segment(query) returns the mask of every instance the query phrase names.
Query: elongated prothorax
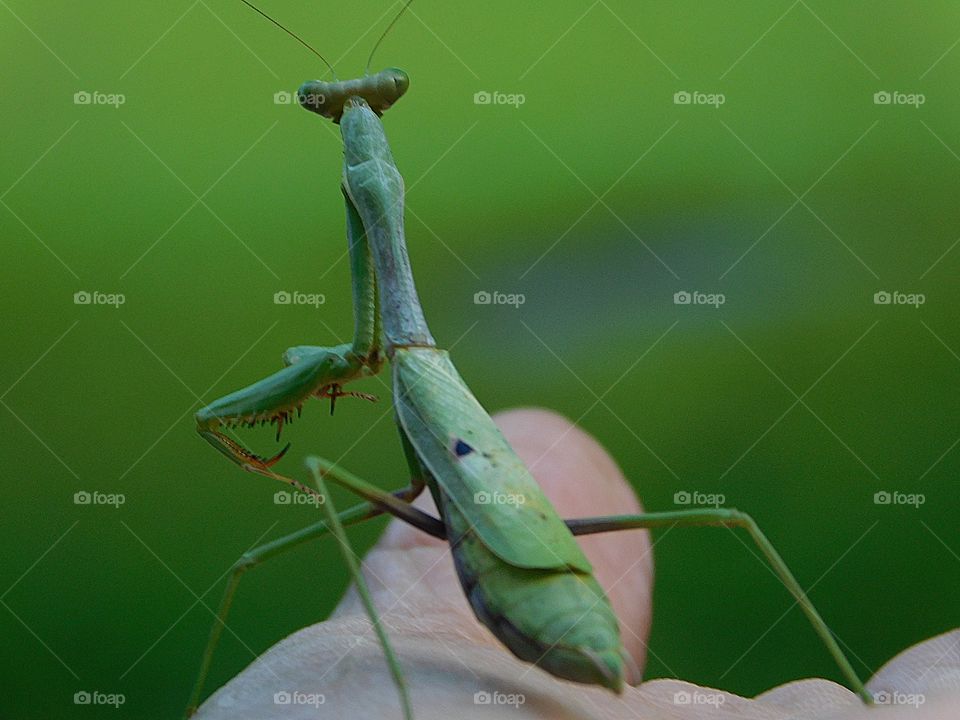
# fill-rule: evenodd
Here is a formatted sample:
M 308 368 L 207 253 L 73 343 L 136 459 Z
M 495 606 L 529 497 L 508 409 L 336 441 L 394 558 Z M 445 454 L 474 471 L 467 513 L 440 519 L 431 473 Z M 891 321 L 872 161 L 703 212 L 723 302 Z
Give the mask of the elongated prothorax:
M 364 97 L 352 96 L 346 102 L 340 125 L 344 143 L 344 189 L 361 216 L 373 258 L 379 287 L 380 309 L 388 354 L 398 346 L 434 346 L 435 342 L 427 326 L 415 286 L 404 235 L 404 185 L 402 177 L 395 164 L 380 120 Z

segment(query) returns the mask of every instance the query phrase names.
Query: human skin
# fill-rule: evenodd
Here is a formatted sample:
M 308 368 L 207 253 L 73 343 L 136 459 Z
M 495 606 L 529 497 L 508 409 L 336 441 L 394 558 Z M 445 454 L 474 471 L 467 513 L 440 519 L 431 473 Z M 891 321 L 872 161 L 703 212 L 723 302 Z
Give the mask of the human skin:
M 363 561 L 364 573 L 409 683 L 417 720 L 491 718 L 568 720 L 630 718 L 749 718 L 753 720 L 858 720 L 869 717 L 883 720 L 944 720 L 955 717 L 960 701 L 960 631 L 938 637 L 907 650 L 880 670 L 868 684 L 871 691 L 890 691 L 891 704 L 866 708 L 852 692 L 830 681 L 815 679 L 793 682 L 770 691 L 753 700 L 675 680 L 650 681 L 616 696 L 606 690 L 562 681 L 514 658 L 474 617 L 460 589 L 447 544 L 395 520 Z M 396 690 L 356 593 L 351 588 L 328 620 L 302 629 L 274 646 L 215 694 L 199 709 L 199 720 L 258 720 L 332 717 L 362 720 L 401 717 Z M 641 505 L 616 464 L 598 442 L 564 418 L 545 410 L 519 409 L 494 416 L 497 423 L 563 518 L 642 512 Z M 648 532 L 636 530 L 578 538 L 619 618 L 625 646 L 642 672 L 652 614 L 653 560 Z M 436 513 L 428 492 L 416 502 L 425 511 Z

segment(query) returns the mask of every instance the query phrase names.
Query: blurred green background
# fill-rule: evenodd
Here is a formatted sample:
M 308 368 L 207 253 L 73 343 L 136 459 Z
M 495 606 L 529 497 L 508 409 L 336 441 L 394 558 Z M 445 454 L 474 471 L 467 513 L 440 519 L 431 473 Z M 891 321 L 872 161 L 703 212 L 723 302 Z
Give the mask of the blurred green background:
M 385 43 L 373 65 L 407 69 L 412 89 L 384 120 L 408 193 L 408 239 L 427 318 L 489 410 L 540 404 L 572 417 L 610 449 L 650 509 L 674 509 L 677 492 L 715 493 L 756 516 L 866 677 L 904 647 L 957 625 L 960 539 L 956 531 L 960 363 L 958 226 L 960 11 L 954 3 L 777 2 L 669 3 L 620 0 L 462 4 L 418 0 Z M 202 404 L 271 372 L 290 344 L 343 342 L 352 331 L 339 178 L 342 148 L 335 127 L 273 97 L 323 73 L 316 59 L 238 2 L 224 0 L 86 4 L 5 0 L 0 8 L 0 58 L 7 69 L 0 99 L 0 244 L 6 350 L 0 357 L 2 518 L 0 554 L 1 715 L 12 718 L 175 716 L 187 698 L 227 568 L 246 548 L 316 520 L 315 509 L 274 504 L 276 486 L 231 467 L 194 434 L 192 414 Z M 654 622 L 646 677 L 677 677 L 750 695 L 795 678 L 839 674 L 787 594 L 739 537 L 718 528 L 659 533 Z M 324 540 L 259 567 L 243 581 L 209 687 L 218 687 L 281 637 L 328 614 L 347 583 L 338 553 Z M 289 431 L 289 470 L 316 451 L 391 489 L 405 482 L 403 461 L 384 399 L 380 407 L 343 401 L 334 419 L 317 403 Z M 342 4 L 269 0 L 262 7 L 318 46 L 346 77 L 360 72 L 373 41 L 399 6 L 369 1 Z M 72 695 L 81 690 L 125 694 L 123 708 L 76 707 Z M 272 296 L 282 290 L 325 294 L 322 307 L 275 305 Z M 678 291 L 724 293 L 722 307 L 674 304 Z M 478 291 L 524 294 L 521 308 L 474 304 Z M 74 504 L 78 491 L 124 494 L 123 507 Z M 74 304 L 78 291 L 124 294 L 122 307 Z M 874 304 L 878 291 L 924 294 L 922 307 Z M 525 94 L 523 106 L 474 104 L 481 91 Z M 921 507 L 873 502 L 881 491 L 924 494 Z M 673 102 L 681 91 L 724 94 L 720 107 Z M 76 92 L 123 94 L 123 105 L 74 104 Z M 881 91 L 923 95 L 923 105 L 873 102 Z M 380 521 L 351 532 L 358 546 L 368 548 L 384 525 Z M 244 436 L 261 453 L 275 447 L 267 431 Z M 379 381 L 360 389 L 386 394 Z

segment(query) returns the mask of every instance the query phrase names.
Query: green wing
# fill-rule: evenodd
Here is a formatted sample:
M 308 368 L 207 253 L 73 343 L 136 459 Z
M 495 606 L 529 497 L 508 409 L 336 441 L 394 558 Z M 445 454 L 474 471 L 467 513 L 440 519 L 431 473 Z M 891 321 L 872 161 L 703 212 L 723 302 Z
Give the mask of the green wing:
M 399 422 L 420 458 L 445 492 L 468 520 L 484 544 L 505 562 L 521 568 L 556 569 L 567 567 L 587 573 L 591 572 L 591 566 L 571 534 L 532 476 L 460 377 L 446 352 L 431 348 L 396 348 L 393 360 L 395 403 Z

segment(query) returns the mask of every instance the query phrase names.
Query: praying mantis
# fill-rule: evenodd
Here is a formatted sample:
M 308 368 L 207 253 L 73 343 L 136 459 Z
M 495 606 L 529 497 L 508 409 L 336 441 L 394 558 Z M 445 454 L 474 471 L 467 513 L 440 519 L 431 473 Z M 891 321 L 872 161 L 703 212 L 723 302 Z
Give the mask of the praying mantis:
M 306 82 L 297 93 L 303 107 L 339 125 L 345 151 L 342 181 L 353 295 L 354 335 L 352 343 L 330 347 L 296 346 L 283 353 L 284 368 L 253 384 L 217 400 L 196 413 L 197 432 L 215 448 L 244 470 L 286 483 L 321 500 L 326 519 L 246 553 L 232 569 L 204 654 L 187 715 L 196 708 L 239 581 L 246 570 L 292 547 L 329 533 L 336 537 L 383 650 L 399 694 L 403 717 L 411 720 L 414 714 L 405 679 L 342 528 L 387 513 L 449 543 L 458 577 L 474 614 L 514 655 L 562 679 L 605 687 L 617 694 L 631 678 L 632 662 L 622 643 L 616 615 L 574 536 L 633 529 L 681 526 L 720 526 L 745 529 L 809 620 L 851 688 L 868 704 L 872 700 L 827 626 L 775 549 L 750 516 L 735 509 L 713 508 L 562 520 L 430 332 L 416 291 L 404 233 L 404 185 L 379 118 L 408 91 L 409 77 L 394 67 L 372 75 L 368 73 L 357 79 Z M 305 464 L 318 489 L 274 470 L 290 446 L 265 459 L 226 434 L 236 427 L 275 423 L 277 437 L 310 398 L 330 398 L 365 395 L 343 389 L 348 383 L 380 372 L 390 364 L 394 414 L 410 477 L 408 487 L 390 494 L 319 457 L 309 457 Z M 338 514 L 329 499 L 325 484 L 329 479 L 365 501 Z M 426 489 L 431 493 L 440 516 L 434 517 L 414 507 L 411 502 Z M 523 502 L 493 505 L 484 500 L 492 494 L 522 498 Z M 251 4 L 241 0 L 309 48 L 305 42 Z M 388 32 L 412 0 L 408 1 L 387 28 Z

